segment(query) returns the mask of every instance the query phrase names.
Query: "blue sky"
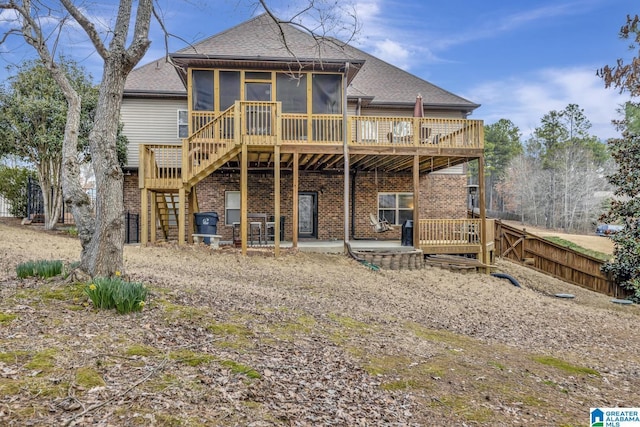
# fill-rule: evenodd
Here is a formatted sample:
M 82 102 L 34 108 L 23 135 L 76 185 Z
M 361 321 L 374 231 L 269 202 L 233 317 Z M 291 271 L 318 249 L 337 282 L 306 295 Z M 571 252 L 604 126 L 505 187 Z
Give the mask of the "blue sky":
M 502 118 L 510 119 L 519 127 L 525 138 L 538 126 L 543 115 L 552 110 L 563 110 L 569 103 L 579 104 L 592 124 L 592 134 L 604 139 L 618 135 L 610 122 L 617 117 L 617 107 L 628 98 L 613 89 L 605 89 L 602 80 L 595 75 L 597 69 L 607 64 L 614 64 L 617 58 L 630 58 L 628 43 L 619 39 L 618 32 L 628 14 L 640 13 L 624 0 L 537 0 L 523 1 L 485 0 L 357 0 L 351 3 L 339 1 L 343 7 L 348 4 L 355 8 L 360 26 L 354 45 L 449 91 L 482 105 L 470 118 L 482 119 L 488 125 Z M 256 13 L 255 0 L 159 0 L 169 31 L 190 42 L 197 41 L 243 22 Z M 60 51 L 78 60 L 99 80 L 101 72 L 99 57 L 83 39 L 80 30 L 71 30 L 60 42 Z M 18 62 L 32 55 L 30 48 L 16 39 L 0 49 L 0 66 Z M 113 7 L 107 2 L 84 2 L 96 22 L 113 22 Z M 142 64 L 164 56 L 164 41 L 158 26 L 154 25 L 152 32 L 152 45 Z M 306 4 L 304 0 L 270 0 L 269 5 L 282 17 Z M 185 42 L 173 39 L 169 50 L 175 50 L 185 46 Z M 7 30 L 7 24 L 1 22 L 8 15 L 0 14 L 0 29 Z

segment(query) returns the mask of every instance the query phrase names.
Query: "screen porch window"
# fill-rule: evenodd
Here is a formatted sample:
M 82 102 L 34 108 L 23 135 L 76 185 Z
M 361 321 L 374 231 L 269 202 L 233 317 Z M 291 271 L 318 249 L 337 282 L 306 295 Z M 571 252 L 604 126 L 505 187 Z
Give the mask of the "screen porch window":
M 219 71 L 219 111 L 224 111 L 233 105 L 236 100 L 240 100 L 240 90 L 241 88 L 240 71 Z
M 178 137 L 180 139 L 188 137 L 188 110 L 183 110 L 181 109 L 177 111 Z
M 240 200 L 241 200 L 239 191 L 225 191 L 225 225 L 233 225 L 233 222 L 240 222 Z
M 193 87 L 192 92 L 192 108 L 196 111 L 214 111 L 214 75 L 213 71 L 205 70 L 192 70 L 192 83 Z
M 381 219 L 385 219 L 389 224 L 396 225 L 402 225 L 407 220 L 413 220 L 413 193 L 378 193 L 378 217 Z
M 282 113 L 295 113 L 306 114 L 307 110 L 307 78 L 305 74 L 303 74 L 296 78 L 284 73 L 278 73 L 276 79 L 276 100 L 282 102 Z
M 342 114 L 342 76 L 337 74 L 313 74 L 312 81 L 312 114 Z

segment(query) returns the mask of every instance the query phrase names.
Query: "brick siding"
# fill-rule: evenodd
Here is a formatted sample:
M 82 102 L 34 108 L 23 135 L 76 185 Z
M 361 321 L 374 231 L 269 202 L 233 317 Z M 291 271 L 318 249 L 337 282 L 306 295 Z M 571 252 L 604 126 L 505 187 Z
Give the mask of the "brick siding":
M 351 175 L 355 182 L 355 224 L 351 225 L 351 213 L 349 219 L 352 237 L 374 239 L 400 239 L 401 227 L 387 233 L 375 233 L 369 221 L 369 213 L 377 213 L 377 192 L 413 192 L 412 174 L 391 174 L 384 172 L 359 172 Z M 316 193 L 318 202 L 317 237 L 321 240 L 340 239 L 344 238 L 344 212 L 343 208 L 344 194 L 343 176 L 299 171 L 299 191 Z M 427 174 L 420 177 L 420 218 L 466 218 L 466 179 L 464 175 Z M 214 173 L 199 183 L 196 189 L 200 212 L 215 211 L 219 216 L 217 232 L 225 240 L 232 240 L 232 227 L 225 225 L 225 191 L 240 191 L 240 175 L 236 173 Z M 273 173 L 257 174 L 249 173 L 249 181 L 248 212 L 266 213 L 270 217 L 274 212 Z M 281 176 L 281 202 L 280 213 L 285 217 L 284 240 L 292 240 L 292 174 L 284 171 Z M 125 210 L 134 213 L 140 213 L 140 195 L 137 172 L 125 177 L 124 186 Z M 187 212 L 187 230 L 190 230 L 191 214 Z M 176 238 L 178 232 L 174 230 L 169 238 Z

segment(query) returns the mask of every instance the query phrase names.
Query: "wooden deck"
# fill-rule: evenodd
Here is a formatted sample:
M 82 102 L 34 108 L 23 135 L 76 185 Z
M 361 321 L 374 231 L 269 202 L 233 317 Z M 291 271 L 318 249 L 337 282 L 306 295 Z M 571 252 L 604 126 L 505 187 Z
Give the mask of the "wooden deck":
M 281 102 L 237 102 L 222 113 L 190 112 L 190 136 L 178 144 L 141 144 L 139 156 L 139 188 L 141 192 L 141 242 L 148 242 L 150 224 L 156 224 L 157 199 L 164 193 L 176 195 L 178 234 L 178 242 L 183 245 L 192 232 L 186 230 L 186 211 L 198 212 L 198 204 L 195 188 L 196 184 L 222 167 L 239 172 L 241 184 L 241 223 L 246 228 L 247 175 L 249 168 L 274 171 L 274 205 L 278 211 L 280 204 L 280 175 L 283 170 L 293 172 L 293 194 L 297 195 L 299 171 L 342 173 L 348 182 L 350 171 L 372 171 L 383 170 L 387 173 L 411 173 L 413 177 L 414 208 L 419 212 L 419 179 L 421 175 L 482 158 L 484 140 L 482 120 L 411 117 L 377 117 L 351 116 L 346 118 L 339 114 L 282 114 Z M 488 247 L 483 250 L 481 220 L 419 220 L 419 231 L 414 231 L 414 245 L 428 254 L 474 254 L 480 259 L 487 259 Z M 294 195 L 294 221 L 297 217 L 297 200 Z M 297 234 L 294 230 L 293 245 L 298 245 Z M 280 242 L 276 241 L 276 256 Z
M 343 136 L 344 120 L 343 115 L 306 115 L 281 113 L 281 104 L 277 102 L 238 102 L 222 113 L 192 112 L 190 125 L 193 133 L 180 144 L 141 144 L 140 149 L 140 188 L 155 189 L 176 189 L 175 183 L 185 183 L 191 186 L 225 164 L 240 168 L 240 146 L 247 146 L 248 162 L 256 167 L 273 167 L 275 160 L 284 169 L 292 168 L 293 156 L 299 156 L 299 167 L 306 170 L 337 170 L 342 168 L 346 142 L 351 159 L 351 167 L 363 170 L 382 168 L 389 172 L 410 171 L 414 165 L 413 156 L 418 155 L 420 172 L 433 171 L 455 165 L 482 155 L 484 139 L 482 120 L 433 118 L 349 116 L 345 125 L 349 135 Z M 276 160 L 275 155 L 277 145 L 280 154 Z

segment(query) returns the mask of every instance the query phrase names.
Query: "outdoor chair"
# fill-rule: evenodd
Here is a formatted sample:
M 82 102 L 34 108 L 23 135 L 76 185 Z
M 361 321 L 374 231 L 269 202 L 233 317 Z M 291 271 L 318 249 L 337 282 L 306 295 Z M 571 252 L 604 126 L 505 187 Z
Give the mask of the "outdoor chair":
M 393 230 L 393 228 L 388 222 L 386 219 L 380 219 L 375 215 L 371 213 L 370 216 L 370 222 L 373 227 L 375 232 L 384 232 L 388 231 Z

